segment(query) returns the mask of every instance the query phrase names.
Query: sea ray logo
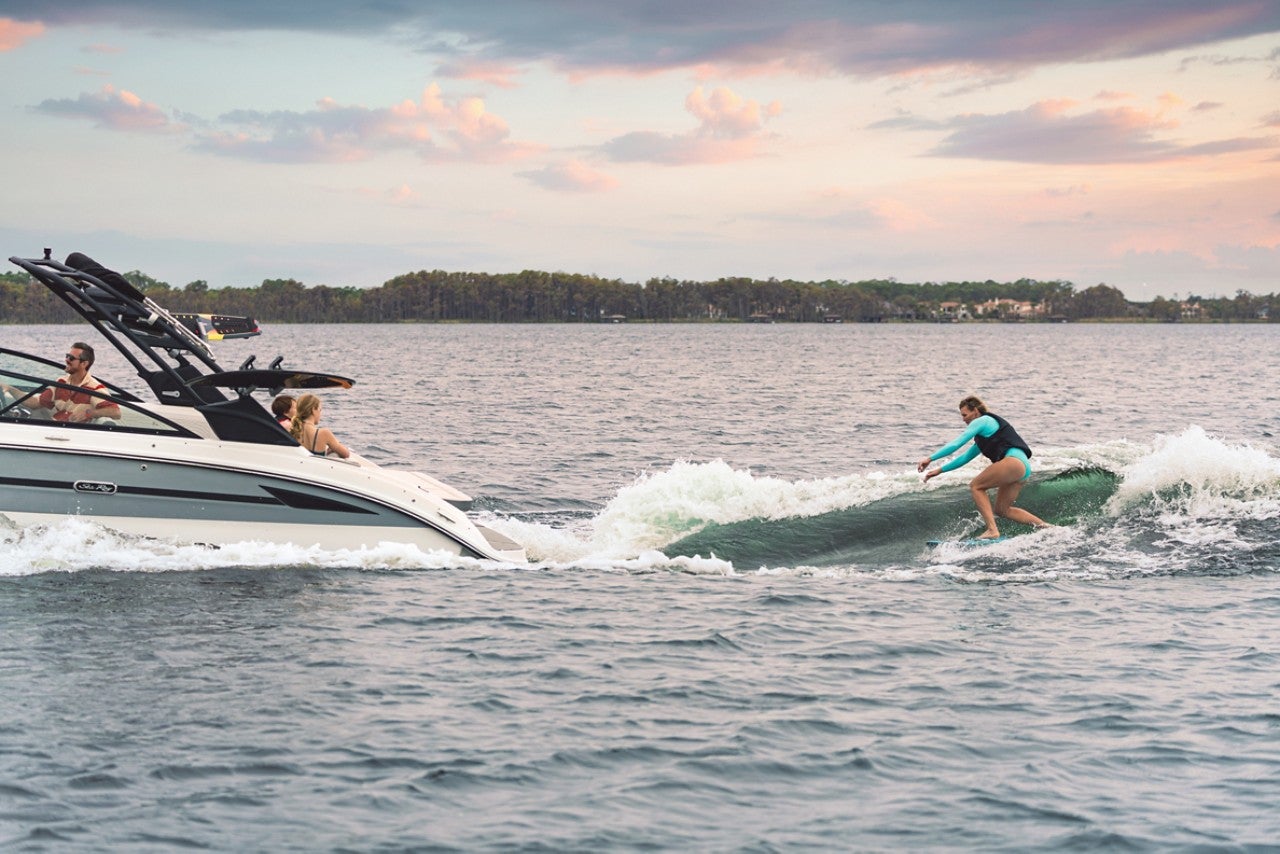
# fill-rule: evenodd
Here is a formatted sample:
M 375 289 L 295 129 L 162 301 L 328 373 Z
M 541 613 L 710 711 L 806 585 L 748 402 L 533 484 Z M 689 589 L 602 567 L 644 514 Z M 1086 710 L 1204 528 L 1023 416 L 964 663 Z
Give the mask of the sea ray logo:
M 75 492 L 107 495 L 111 495 L 117 493 L 117 488 L 116 484 L 107 482 L 87 481 L 75 481 L 74 486 Z

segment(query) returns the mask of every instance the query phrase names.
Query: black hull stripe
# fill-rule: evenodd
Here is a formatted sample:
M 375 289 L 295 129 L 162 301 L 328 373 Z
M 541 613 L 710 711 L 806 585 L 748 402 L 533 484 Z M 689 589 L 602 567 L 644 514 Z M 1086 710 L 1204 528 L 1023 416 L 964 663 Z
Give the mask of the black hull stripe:
M 276 487 L 260 486 L 270 495 L 233 495 L 185 490 L 130 486 L 117 487 L 114 494 L 192 500 L 192 501 L 263 505 L 288 506 L 296 509 L 323 510 L 371 515 L 377 515 L 374 511 L 344 503 L 333 499 Z M 74 484 L 69 482 L 0 477 L 0 486 L 16 486 L 41 489 L 74 490 Z
M 118 488 L 116 493 L 168 498 L 178 498 L 192 500 L 258 504 L 282 504 L 276 498 L 268 496 L 233 495 L 185 490 L 123 486 Z M 74 491 L 74 482 L 0 477 L 0 485 L 17 486 L 23 487 Z

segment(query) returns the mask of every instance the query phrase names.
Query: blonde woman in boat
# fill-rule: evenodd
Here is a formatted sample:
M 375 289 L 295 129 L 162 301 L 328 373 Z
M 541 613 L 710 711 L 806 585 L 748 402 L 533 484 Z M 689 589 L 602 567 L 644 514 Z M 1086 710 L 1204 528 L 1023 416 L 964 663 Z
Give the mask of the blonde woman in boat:
M 301 396 L 296 403 L 296 409 L 290 430 L 291 434 L 301 445 L 317 455 L 333 454 L 344 459 L 350 456 L 350 450 L 338 440 L 329 428 L 319 426 L 322 407 L 320 399 L 316 395 L 307 393 Z

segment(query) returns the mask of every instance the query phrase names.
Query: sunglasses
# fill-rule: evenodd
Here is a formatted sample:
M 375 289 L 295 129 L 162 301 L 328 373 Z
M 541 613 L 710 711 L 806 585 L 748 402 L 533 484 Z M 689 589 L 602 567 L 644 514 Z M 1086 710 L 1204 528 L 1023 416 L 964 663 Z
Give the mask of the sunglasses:
M 65 354 L 65 361 L 87 361 L 82 357 L 75 356 L 71 354 Z

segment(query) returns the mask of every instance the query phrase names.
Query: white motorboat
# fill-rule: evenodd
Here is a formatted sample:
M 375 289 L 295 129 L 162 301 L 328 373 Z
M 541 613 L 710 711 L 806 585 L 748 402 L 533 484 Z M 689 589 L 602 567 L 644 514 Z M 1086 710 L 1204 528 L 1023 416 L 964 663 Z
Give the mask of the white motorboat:
M 354 454 L 348 459 L 315 455 L 297 444 L 253 393 L 348 387 L 354 382 L 341 376 L 282 368 L 279 356 L 266 368 L 254 368 L 252 356 L 236 370 L 223 370 L 201 336 L 117 274 L 78 252 L 58 263 L 47 249 L 42 259 L 9 258 L 72 307 L 133 365 L 156 399 L 149 402 L 118 386 L 108 384 L 108 395 L 120 416 L 77 423 L 51 420 L 49 410 L 32 405 L 44 390 L 56 388 L 65 366 L 27 353 L 0 347 L 0 384 L 13 392 L 0 391 L 0 512 L 20 526 L 44 524 L 75 515 L 121 532 L 212 545 L 258 540 L 335 549 L 373 547 L 386 542 L 411 544 L 423 550 L 516 563 L 527 559 L 522 545 L 468 517 L 471 499 L 451 487 L 421 473 L 385 468 Z

